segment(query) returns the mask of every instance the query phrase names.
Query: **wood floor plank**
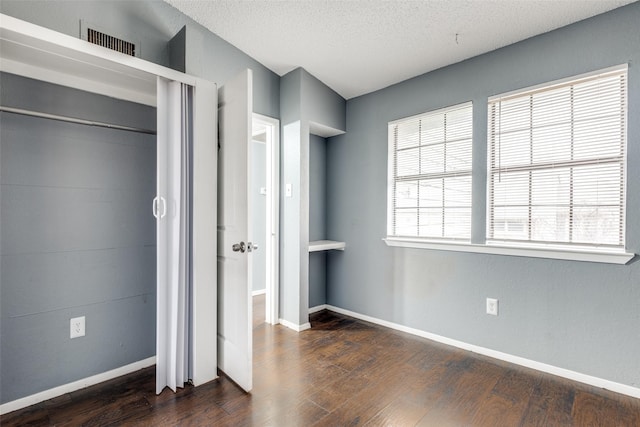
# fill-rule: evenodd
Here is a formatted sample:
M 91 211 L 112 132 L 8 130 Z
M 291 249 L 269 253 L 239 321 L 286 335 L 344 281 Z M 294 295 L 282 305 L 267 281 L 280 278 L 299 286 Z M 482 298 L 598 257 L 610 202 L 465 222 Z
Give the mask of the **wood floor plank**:
M 93 425 L 156 426 L 330 426 L 506 426 L 640 426 L 640 400 L 506 363 L 327 311 L 318 312 L 311 316 L 312 329 L 299 333 L 279 325 L 264 324 L 264 304 L 257 304 L 254 313 L 254 390 L 247 394 L 221 372 L 218 379 L 195 388 L 186 384 L 175 393 L 166 388 L 160 395 L 155 395 L 155 367 L 148 368 L 11 413 L 0 416 L 1 426 Z
M 355 395 L 363 390 L 368 388 L 372 385 L 372 381 L 358 374 L 349 374 L 351 375 L 333 382 L 328 386 L 314 390 L 310 394 L 309 399 L 321 407 L 330 412 L 341 406 Z
M 640 415 L 638 409 L 626 404 L 625 400 L 607 398 L 600 394 L 582 391 L 578 391 L 575 396 L 572 413 L 575 425 L 584 426 L 612 425 L 614 419 L 617 426 L 640 426 Z
M 491 391 L 481 403 L 471 421 L 472 425 L 485 426 L 494 426 L 498 425 L 513 426 L 519 425 L 529 404 L 529 400 L 533 392 L 534 388 L 539 381 L 539 376 L 532 371 L 518 368 L 509 369 L 500 377 Z
M 541 379 L 539 383 L 535 386 L 533 392 L 529 401 L 529 405 L 523 417 L 521 426 L 525 427 L 564 426 L 572 426 L 573 422 L 571 414 L 574 399 L 575 389 L 569 385 L 564 384 L 547 376 Z
M 460 425 L 472 425 L 471 421 L 499 379 L 502 374 L 500 368 L 492 364 L 477 360 L 465 358 L 463 359 L 454 359 L 444 364 L 445 369 L 442 374 L 441 381 L 432 385 L 428 391 L 440 391 L 439 395 L 431 407 L 417 425 L 439 425 L 454 422 Z

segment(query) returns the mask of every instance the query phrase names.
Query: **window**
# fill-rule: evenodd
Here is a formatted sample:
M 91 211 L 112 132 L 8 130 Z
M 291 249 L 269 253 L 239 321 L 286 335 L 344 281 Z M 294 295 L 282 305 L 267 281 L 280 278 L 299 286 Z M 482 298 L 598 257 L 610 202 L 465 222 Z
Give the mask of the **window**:
M 471 102 L 391 122 L 388 127 L 389 138 L 388 237 L 402 237 L 469 241 L 471 232 L 472 130 L 472 105 Z
M 488 110 L 488 211 L 487 242 L 519 245 L 579 247 L 593 250 L 624 249 L 625 239 L 625 218 L 627 70 L 624 66 L 575 79 L 499 96 L 489 99 Z

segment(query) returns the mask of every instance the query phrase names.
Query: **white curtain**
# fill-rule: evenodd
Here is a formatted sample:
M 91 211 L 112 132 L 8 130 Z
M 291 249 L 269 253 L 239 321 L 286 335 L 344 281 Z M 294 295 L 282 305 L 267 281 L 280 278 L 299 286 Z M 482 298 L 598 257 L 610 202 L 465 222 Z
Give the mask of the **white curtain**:
M 177 387 L 182 387 L 190 378 L 190 351 L 191 257 L 190 220 L 191 182 L 190 178 L 191 152 L 191 114 L 192 91 L 189 86 L 173 81 L 158 78 L 157 89 L 157 196 L 154 202 L 154 213 L 157 223 L 157 325 L 156 348 L 156 390 L 158 394 L 167 386 L 175 392 Z

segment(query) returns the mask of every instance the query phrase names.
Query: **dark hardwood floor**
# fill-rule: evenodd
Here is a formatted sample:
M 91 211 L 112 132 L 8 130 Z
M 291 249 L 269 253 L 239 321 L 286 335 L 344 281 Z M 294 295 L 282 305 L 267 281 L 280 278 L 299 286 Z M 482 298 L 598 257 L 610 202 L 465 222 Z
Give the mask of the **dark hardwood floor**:
M 168 389 L 156 397 L 153 367 L 2 416 L 0 422 L 2 426 L 25 425 L 62 425 L 231 426 L 415 426 L 640 426 L 640 400 L 573 382 L 436 343 L 326 311 L 311 315 L 312 329 L 298 334 L 284 327 L 264 325 L 264 296 L 256 297 L 254 331 L 254 391 L 247 395 L 223 375 L 217 380 L 197 388 L 188 386 L 174 394 Z

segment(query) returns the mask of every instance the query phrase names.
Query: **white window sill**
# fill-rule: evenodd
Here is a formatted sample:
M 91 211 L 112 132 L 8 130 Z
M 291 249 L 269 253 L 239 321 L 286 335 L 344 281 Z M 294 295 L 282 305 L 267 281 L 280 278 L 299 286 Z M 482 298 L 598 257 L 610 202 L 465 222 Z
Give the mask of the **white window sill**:
M 623 252 L 607 252 L 585 251 L 552 249 L 548 248 L 529 248 L 465 243 L 445 242 L 428 241 L 417 239 L 388 237 L 383 239 L 388 246 L 397 247 L 451 251 L 516 256 L 579 261 L 618 264 L 624 265 L 633 258 L 636 254 Z

